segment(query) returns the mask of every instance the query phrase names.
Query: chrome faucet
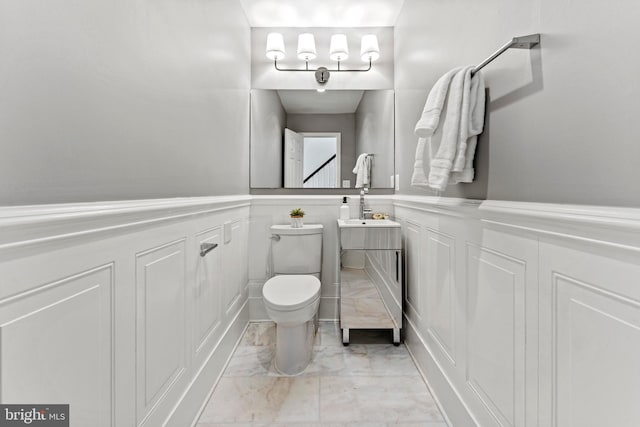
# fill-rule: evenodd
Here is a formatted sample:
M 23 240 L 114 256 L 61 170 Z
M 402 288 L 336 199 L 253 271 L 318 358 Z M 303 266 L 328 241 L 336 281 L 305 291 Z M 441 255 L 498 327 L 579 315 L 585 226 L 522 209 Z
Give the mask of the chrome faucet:
M 364 214 L 371 213 L 373 209 L 366 209 L 365 206 L 365 196 L 368 192 L 368 188 L 363 188 L 360 193 L 359 214 L 359 219 L 362 220 L 366 219 Z

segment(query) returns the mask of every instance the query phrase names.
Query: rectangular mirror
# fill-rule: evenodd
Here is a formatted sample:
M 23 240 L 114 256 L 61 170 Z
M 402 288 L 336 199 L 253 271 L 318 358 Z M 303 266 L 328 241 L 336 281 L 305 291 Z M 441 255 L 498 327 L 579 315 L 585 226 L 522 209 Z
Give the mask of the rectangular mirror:
M 392 188 L 391 178 L 394 174 L 394 92 L 390 90 L 339 90 L 320 92 L 313 90 L 276 90 L 252 89 L 251 94 L 251 188 L 352 188 L 356 187 L 383 188 Z

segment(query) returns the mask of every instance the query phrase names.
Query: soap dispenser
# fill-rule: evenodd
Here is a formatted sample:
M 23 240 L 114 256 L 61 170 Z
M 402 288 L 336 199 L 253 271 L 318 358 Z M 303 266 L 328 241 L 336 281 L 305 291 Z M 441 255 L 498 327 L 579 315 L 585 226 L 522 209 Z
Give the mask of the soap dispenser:
M 350 213 L 350 209 L 347 201 L 347 197 L 345 196 L 344 195 L 343 200 L 343 201 L 340 207 L 340 219 L 344 220 L 349 219 Z

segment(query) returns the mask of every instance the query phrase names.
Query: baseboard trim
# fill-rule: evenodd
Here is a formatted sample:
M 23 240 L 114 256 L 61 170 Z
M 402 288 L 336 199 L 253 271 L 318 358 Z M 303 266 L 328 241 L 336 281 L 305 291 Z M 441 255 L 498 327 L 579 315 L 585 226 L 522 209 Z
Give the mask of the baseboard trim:
M 453 427 L 479 427 L 480 425 L 474 418 L 447 376 L 442 370 L 429 349 L 414 323 L 405 316 L 405 344 L 420 374 L 427 385 L 438 407 L 442 413 L 448 426 Z
M 245 301 L 225 331 L 223 337 L 215 347 L 203 365 L 198 371 L 163 425 L 163 427 L 174 427 L 195 426 L 199 418 L 229 362 L 243 335 L 249 324 L 249 308 L 248 301 Z

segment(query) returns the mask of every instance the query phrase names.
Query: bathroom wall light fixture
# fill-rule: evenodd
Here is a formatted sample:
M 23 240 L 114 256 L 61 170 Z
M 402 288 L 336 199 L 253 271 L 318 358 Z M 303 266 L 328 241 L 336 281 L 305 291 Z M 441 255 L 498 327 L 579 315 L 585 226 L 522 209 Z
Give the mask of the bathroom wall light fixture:
M 363 62 L 368 62 L 368 67 L 360 69 L 356 68 L 347 69 L 341 68 L 341 61 L 346 60 L 349 56 L 349 52 L 346 34 L 336 34 L 332 35 L 330 44 L 329 55 L 330 59 L 337 62 L 337 67 L 333 69 L 329 69 L 325 67 L 321 67 L 314 69 L 309 69 L 309 61 L 315 59 L 317 55 L 316 51 L 314 34 L 308 33 L 303 33 L 298 36 L 298 40 L 297 55 L 298 59 L 305 61 L 305 68 L 282 68 L 278 66 L 278 61 L 285 58 L 285 52 L 284 39 L 281 33 L 273 32 L 268 34 L 266 48 L 266 57 L 274 61 L 274 66 L 277 71 L 308 71 L 315 72 L 316 81 L 322 85 L 327 83 L 331 72 L 365 72 L 371 70 L 373 62 L 380 58 L 380 53 L 377 36 L 373 34 L 362 35 L 361 44 L 360 57 Z

